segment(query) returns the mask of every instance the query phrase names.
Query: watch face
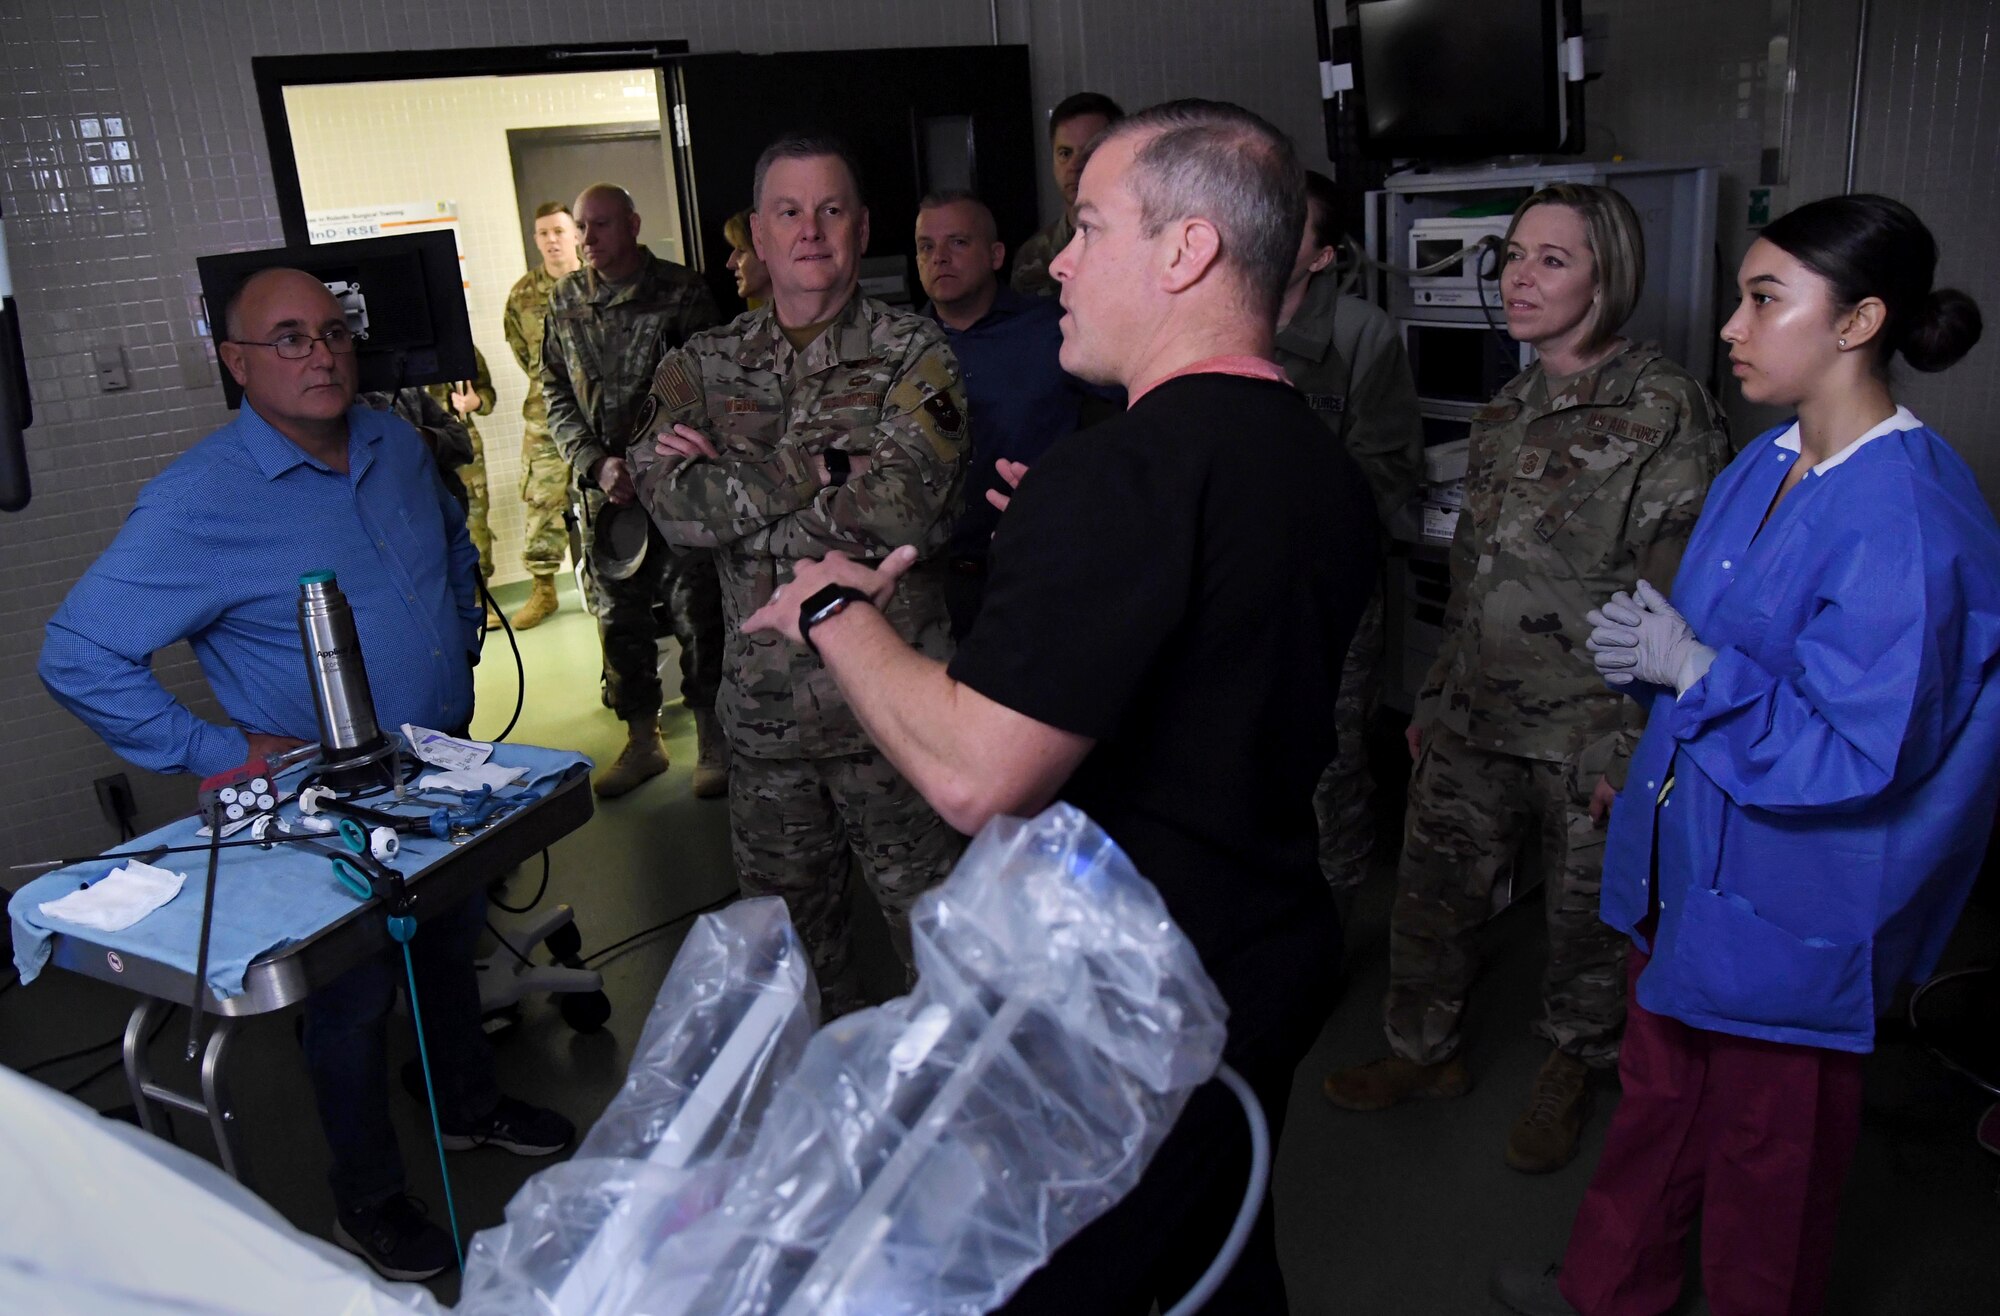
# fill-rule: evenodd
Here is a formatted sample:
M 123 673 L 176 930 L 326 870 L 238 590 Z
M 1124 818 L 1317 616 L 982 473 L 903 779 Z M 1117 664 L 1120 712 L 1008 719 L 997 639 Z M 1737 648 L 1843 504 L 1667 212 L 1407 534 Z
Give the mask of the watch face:
M 800 632 L 807 645 L 817 651 L 810 637 L 812 627 L 844 610 L 852 603 L 867 600 L 867 594 L 850 586 L 836 584 L 827 586 L 816 592 L 800 606 Z

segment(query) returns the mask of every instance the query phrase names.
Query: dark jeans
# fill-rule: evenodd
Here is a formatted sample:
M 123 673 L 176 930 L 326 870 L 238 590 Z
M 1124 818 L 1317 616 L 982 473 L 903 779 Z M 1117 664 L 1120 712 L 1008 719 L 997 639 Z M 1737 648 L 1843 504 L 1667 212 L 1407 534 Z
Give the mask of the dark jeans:
M 399 988 L 407 983 L 402 947 L 396 947 L 361 963 L 310 996 L 304 1010 L 304 1052 L 323 1129 L 332 1155 L 331 1185 L 337 1207 L 342 1211 L 379 1202 L 405 1189 L 404 1167 L 391 1121 L 387 1048 L 388 1019 Z M 482 891 L 454 909 L 422 923 L 410 945 L 425 1041 L 438 1096 L 440 1123 L 447 1129 L 468 1127 L 491 1113 L 499 1100 L 490 1045 L 483 1031 L 474 958 L 488 903 Z

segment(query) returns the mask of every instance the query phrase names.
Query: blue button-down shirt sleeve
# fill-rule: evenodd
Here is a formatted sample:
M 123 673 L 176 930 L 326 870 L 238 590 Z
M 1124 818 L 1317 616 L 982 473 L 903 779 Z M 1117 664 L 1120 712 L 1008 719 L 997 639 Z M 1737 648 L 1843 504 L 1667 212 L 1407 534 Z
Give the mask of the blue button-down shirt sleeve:
M 479 648 L 483 615 L 477 596 L 477 560 L 460 509 L 414 431 L 399 418 L 358 407 L 350 411 L 349 471 L 339 473 L 309 458 L 246 406 L 236 421 L 204 440 L 148 485 L 114 543 L 84 575 L 49 625 L 39 671 L 51 694 L 129 761 L 149 769 L 210 774 L 242 763 L 248 747 L 243 730 L 313 740 L 318 726 L 296 619 L 298 578 L 308 571 L 333 570 L 356 617 L 378 720 L 387 729 L 406 721 L 450 729 L 467 721 L 472 707 L 471 658 Z M 233 727 L 207 724 L 171 696 L 150 672 L 153 653 L 186 639 Z
M 215 773 L 245 760 L 248 740 L 240 729 L 213 725 L 200 719 L 162 686 L 151 669 L 152 654 L 208 627 L 218 618 L 225 596 L 210 587 L 211 547 L 202 543 L 181 503 L 183 480 L 162 478 L 146 488 L 117 538 L 77 584 L 49 624 L 39 666 L 40 677 L 56 701 L 97 732 L 122 759 L 153 771 Z
M 433 495 L 438 503 L 448 539 L 449 577 L 454 604 L 467 632 L 466 651 L 475 663 L 483 648 L 485 612 L 479 589 L 479 561 L 477 549 L 470 538 L 467 522 L 467 510 L 450 492 L 433 466 Z

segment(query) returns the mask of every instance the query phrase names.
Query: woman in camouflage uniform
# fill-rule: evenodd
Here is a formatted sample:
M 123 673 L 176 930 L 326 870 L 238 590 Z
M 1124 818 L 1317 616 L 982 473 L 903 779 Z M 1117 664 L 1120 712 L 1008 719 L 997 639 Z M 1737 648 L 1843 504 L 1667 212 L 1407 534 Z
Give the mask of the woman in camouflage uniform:
M 1460 1053 L 1460 1024 L 1476 965 L 1473 936 L 1490 911 L 1493 887 L 1531 833 L 1540 835 L 1549 953 L 1536 1032 L 1553 1047 L 1507 1140 L 1506 1161 L 1522 1172 L 1551 1172 L 1572 1158 L 1589 1105 L 1588 1072 L 1614 1066 L 1624 1010 L 1621 938 L 1599 920 L 1599 878 L 1608 809 L 1636 739 L 1635 706 L 1605 688 L 1585 650 L 1588 610 L 1617 590 L 1673 577 L 1710 483 L 1731 456 L 1717 408 L 1700 384 L 1658 349 L 1617 335 L 1644 287 L 1641 225 L 1627 200 L 1607 188 L 1558 183 L 1534 193 L 1514 212 L 1499 278 L 1509 335 L 1536 348 L 1539 358 L 1473 418 L 1466 498 L 1451 553 L 1451 591 L 1439 654 L 1419 698 L 1408 739 L 1415 763 L 1391 931 L 1391 974 L 1384 1015 L 1392 1055 L 1328 1076 L 1323 1091 L 1339 1107 L 1375 1111 L 1411 1098 L 1460 1096 L 1472 1083 Z

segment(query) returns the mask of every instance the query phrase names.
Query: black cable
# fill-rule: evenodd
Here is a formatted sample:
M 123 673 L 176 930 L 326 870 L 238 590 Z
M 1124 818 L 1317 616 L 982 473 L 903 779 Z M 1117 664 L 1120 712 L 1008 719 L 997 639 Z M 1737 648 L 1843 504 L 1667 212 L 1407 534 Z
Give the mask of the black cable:
M 514 632 L 506 615 L 498 607 L 484 580 L 479 581 L 480 593 L 485 605 L 499 619 L 514 657 L 517 669 L 517 696 L 513 713 L 502 732 L 491 738 L 494 743 L 505 741 L 517 723 L 523 709 L 525 694 L 525 668 Z
M 486 923 L 487 930 L 493 935 L 500 945 L 507 949 L 524 967 L 534 967 L 532 961 L 509 941 L 489 919 Z
M 542 852 L 543 868 L 540 884 L 535 894 L 526 904 L 519 907 L 510 906 L 493 896 L 489 896 L 489 902 L 495 907 L 505 912 L 518 915 L 529 912 L 540 903 L 548 888 L 550 877 L 550 853 L 546 849 Z
M 103 1042 L 47 1058 L 22 1068 L 18 1072 L 26 1076 L 57 1065 L 97 1053 L 107 1048 L 120 1045 L 123 1039 L 122 1029 L 119 1034 Z
M 699 907 L 688 910 L 665 921 L 624 938 L 583 957 L 579 962 L 586 967 L 642 939 L 667 930 L 675 925 L 716 909 L 733 902 L 739 898 L 738 893 L 733 892 Z
M 64 1094 L 74 1096 L 83 1088 L 124 1064 L 122 1055 L 107 1063 L 84 1078 L 64 1088 Z
M 1484 254 L 1490 250 L 1497 257 L 1492 278 L 1497 294 L 1500 290 L 1501 271 L 1505 264 L 1504 252 L 1499 250 L 1499 242 L 1489 237 L 1481 239 L 1482 254 L 1475 268 L 1475 294 L 1488 328 L 1511 347 L 1516 341 L 1494 321 L 1491 308 L 1484 295 L 1484 284 L 1487 278 L 1484 267 Z

